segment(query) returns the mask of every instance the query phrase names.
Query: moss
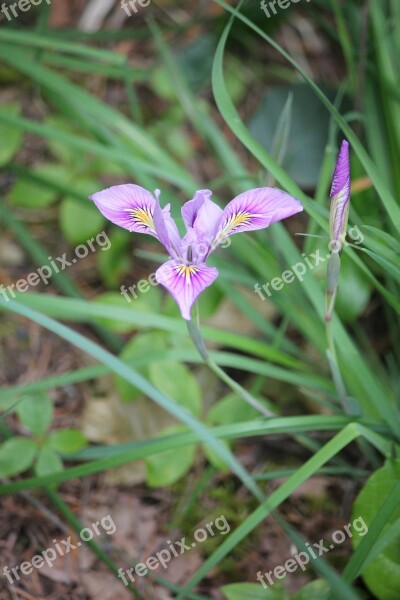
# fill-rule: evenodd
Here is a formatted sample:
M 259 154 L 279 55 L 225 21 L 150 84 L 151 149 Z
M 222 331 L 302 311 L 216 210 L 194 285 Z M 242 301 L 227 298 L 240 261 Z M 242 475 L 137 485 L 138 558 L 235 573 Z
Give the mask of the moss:
M 238 527 L 257 507 L 257 501 L 248 495 L 243 498 L 243 493 L 239 497 L 236 483 L 232 480 L 224 480 L 222 484 L 205 489 L 200 497 L 192 504 L 191 509 L 179 514 L 179 507 L 175 506 L 176 515 L 173 525 L 179 527 L 189 543 L 193 538 L 194 532 L 208 523 L 214 523 L 220 516 L 224 516 L 230 528 L 230 533 Z M 229 576 L 230 581 L 240 580 L 238 565 L 258 543 L 259 535 L 257 528 L 235 547 L 229 555 L 219 564 L 219 572 Z M 227 535 L 223 535 L 224 527 L 220 525 L 221 533 L 214 527 L 215 535 L 208 535 L 207 539 L 197 546 L 197 550 L 205 557 L 210 556 L 221 544 Z M 182 498 L 184 482 L 180 481 L 174 486 L 173 497 Z

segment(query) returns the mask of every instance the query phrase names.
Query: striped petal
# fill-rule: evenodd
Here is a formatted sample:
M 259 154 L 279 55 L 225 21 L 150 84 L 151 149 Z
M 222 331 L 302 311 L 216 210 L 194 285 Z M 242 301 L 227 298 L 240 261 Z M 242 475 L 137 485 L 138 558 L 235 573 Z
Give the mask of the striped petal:
M 348 141 L 343 140 L 334 171 L 332 186 L 330 196 L 331 200 L 330 207 L 330 217 L 329 221 L 330 233 L 330 241 L 340 241 L 346 233 L 349 207 L 351 186 L 350 177 L 350 169 L 349 146 Z
M 158 238 L 154 225 L 153 216 L 156 200 L 150 192 L 139 186 L 132 184 L 125 184 L 111 187 L 96 193 L 89 197 L 95 203 L 97 207 L 104 216 L 113 223 L 130 231 L 148 234 Z
M 218 230 L 213 247 L 222 242 L 226 237 L 240 232 L 260 229 L 265 228 L 275 222 L 291 216 L 303 210 L 301 203 L 290 195 L 278 189 L 264 187 L 266 188 L 256 188 L 241 194 L 232 200 L 225 208 L 222 214 L 219 225 Z
M 131 184 L 125 184 L 111 187 L 96 193 L 89 197 L 96 205 L 102 214 L 111 222 L 130 231 L 150 235 L 156 238 L 164 245 L 168 252 L 173 253 L 173 245 L 178 245 L 180 240 L 178 229 L 170 214 L 169 205 L 161 210 L 158 198 L 160 190 L 156 190 L 155 196 L 145 189 L 137 185 Z
M 215 267 L 211 267 L 203 263 L 187 265 L 177 260 L 170 260 L 163 264 L 156 272 L 156 278 L 157 282 L 164 286 L 176 301 L 181 311 L 182 316 L 186 321 L 191 319 L 190 311 L 193 304 L 202 292 L 215 281 L 218 275 L 218 271 Z

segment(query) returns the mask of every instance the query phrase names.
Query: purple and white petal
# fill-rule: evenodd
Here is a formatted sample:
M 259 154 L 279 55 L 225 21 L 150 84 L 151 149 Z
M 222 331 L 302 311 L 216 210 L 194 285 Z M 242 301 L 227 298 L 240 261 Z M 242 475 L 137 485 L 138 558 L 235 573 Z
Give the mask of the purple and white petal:
M 241 194 L 232 200 L 225 208 L 222 215 L 213 247 L 221 243 L 226 237 L 240 232 L 260 229 L 265 228 L 275 222 L 291 216 L 303 210 L 301 203 L 293 197 L 278 189 L 265 187 L 250 190 Z
M 162 211 L 170 242 L 175 249 L 179 247 L 181 240 L 181 236 L 179 232 L 178 228 L 175 222 L 170 213 L 170 204 L 167 204 L 162 210 Z
M 331 200 L 329 225 L 330 229 L 330 240 L 340 241 L 346 232 L 351 188 L 350 171 L 349 144 L 345 139 L 342 143 L 333 176 L 333 180 L 330 195 Z
M 209 190 L 200 190 L 195 193 L 194 198 L 184 204 L 181 211 L 184 222 L 187 229 L 191 228 L 195 229 L 199 239 L 207 242 L 211 245 L 216 233 L 219 222 L 223 213 L 222 209 L 214 202 L 210 198 L 213 193 Z
M 158 238 L 153 219 L 154 209 L 156 204 L 156 200 L 150 192 L 140 186 L 132 184 L 125 184 L 108 188 L 89 196 L 103 215 L 110 221 L 115 224 L 130 231 L 148 234 Z
M 155 190 L 156 200 L 153 213 L 153 222 L 157 237 L 164 246 L 170 255 L 175 258 L 178 256 L 178 250 L 180 243 L 180 236 L 176 225 L 170 214 L 170 205 L 165 206 L 162 210 L 159 203 L 160 190 Z
M 173 297 L 179 306 L 182 316 L 186 321 L 191 319 L 190 311 L 193 304 L 201 293 L 214 282 L 218 275 L 218 270 L 214 267 L 209 266 L 204 263 L 194 264 L 188 265 L 176 260 L 170 260 L 163 264 L 156 272 L 156 278 L 157 282 L 164 286 Z

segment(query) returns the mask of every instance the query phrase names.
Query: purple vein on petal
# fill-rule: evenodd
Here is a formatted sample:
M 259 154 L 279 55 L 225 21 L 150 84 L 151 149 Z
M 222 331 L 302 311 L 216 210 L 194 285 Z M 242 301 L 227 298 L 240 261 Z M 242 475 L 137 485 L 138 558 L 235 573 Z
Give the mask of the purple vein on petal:
M 150 192 L 139 186 L 132 184 L 126 184 L 111 187 L 96 193 L 90 197 L 102 214 L 113 223 L 130 231 L 152 235 L 154 237 L 158 238 L 153 221 L 153 214 L 156 200 Z
M 331 200 L 330 209 L 330 239 L 338 241 L 346 231 L 351 188 L 350 173 L 349 144 L 346 140 L 343 140 L 335 167 L 330 195 Z
M 241 194 L 232 200 L 224 209 L 219 226 L 216 238 L 216 245 L 227 236 L 246 231 L 250 231 L 265 228 L 275 222 L 291 216 L 303 210 L 301 203 L 290 195 L 278 189 L 272 188 L 256 188 Z
M 156 272 L 156 280 L 167 289 L 177 303 L 181 311 L 182 316 L 186 321 L 191 319 L 190 311 L 193 304 L 201 293 L 214 282 L 218 275 L 218 270 L 214 267 L 209 266 L 203 263 L 188 265 L 176 260 L 170 260 L 163 264 Z

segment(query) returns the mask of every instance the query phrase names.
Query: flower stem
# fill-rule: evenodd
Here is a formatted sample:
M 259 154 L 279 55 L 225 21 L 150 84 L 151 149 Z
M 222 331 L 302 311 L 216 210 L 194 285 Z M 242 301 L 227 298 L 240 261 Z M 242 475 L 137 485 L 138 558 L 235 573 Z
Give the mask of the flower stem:
M 345 414 L 356 416 L 361 414 L 360 408 L 356 400 L 348 395 L 346 389 L 340 370 L 338 363 L 333 334 L 333 322 L 331 318 L 326 321 L 326 331 L 328 346 L 326 353 L 334 384 Z
M 209 355 L 203 338 L 199 329 L 192 320 L 186 322 L 187 324 L 188 332 L 193 342 L 204 362 L 230 389 L 238 395 L 253 408 L 265 416 L 270 418 L 276 415 L 264 407 L 257 399 L 234 380 L 222 369 L 215 362 Z

